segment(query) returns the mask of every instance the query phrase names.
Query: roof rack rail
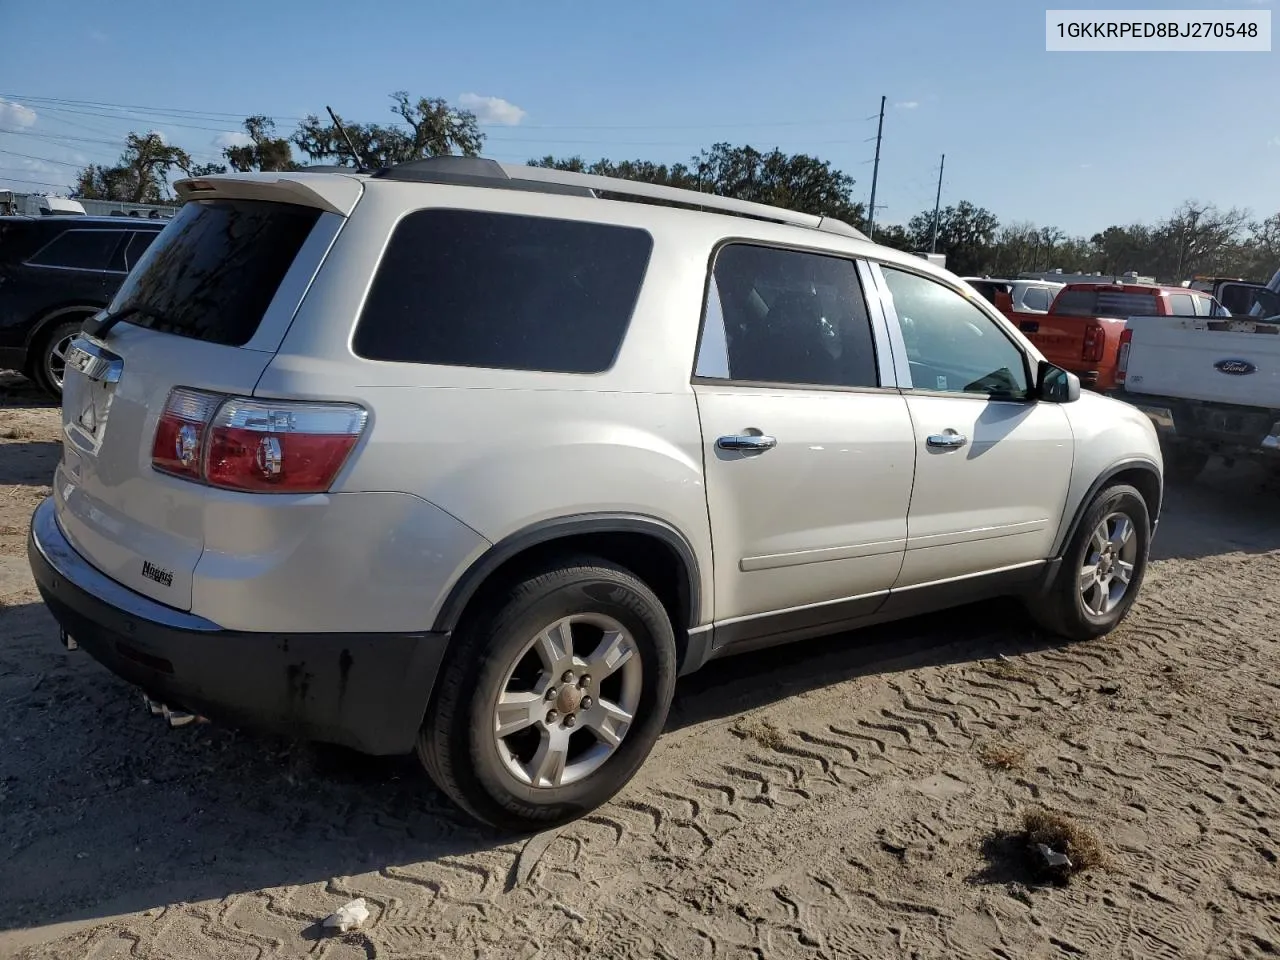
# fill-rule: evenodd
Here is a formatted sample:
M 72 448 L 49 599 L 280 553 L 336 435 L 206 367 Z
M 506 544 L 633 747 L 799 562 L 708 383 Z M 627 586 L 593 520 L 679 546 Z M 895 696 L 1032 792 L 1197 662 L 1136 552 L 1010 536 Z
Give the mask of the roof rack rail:
M 869 238 L 852 226 L 837 219 L 802 213 L 778 207 L 679 188 L 629 180 L 529 166 L 502 164 L 504 171 L 513 178 L 533 180 L 549 184 L 571 184 L 589 188 L 596 192 L 613 195 L 620 199 L 641 198 L 653 201 L 778 223 L 800 226 L 865 240 Z
M 594 197 L 595 193 L 588 188 L 565 184 L 545 184 L 511 177 L 503 165 L 491 159 L 465 156 L 443 155 L 401 162 L 373 172 L 372 177 L 382 179 L 517 190 Z
M 381 179 L 485 187 L 657 203 L 710 211 L 777 223 L 799 226 L 867 241 L 866 235 L 841 220 L 711 194 L 637 181 L 514 164 L 506 164 L 487 158 L 443 155 L 398 163 L 371 173 L 372 177 Z

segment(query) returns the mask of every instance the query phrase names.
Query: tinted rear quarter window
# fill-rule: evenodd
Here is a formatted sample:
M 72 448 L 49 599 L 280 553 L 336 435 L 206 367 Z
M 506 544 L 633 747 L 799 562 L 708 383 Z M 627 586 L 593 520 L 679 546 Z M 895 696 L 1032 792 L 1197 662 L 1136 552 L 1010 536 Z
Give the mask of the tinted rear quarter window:
M 254 200 L 212 200 L 186 203 L 153 245 L 152 256 L 125 281 L 111 307 L 113 313 L 140 307 L 125 322 L 163 332 L 230 346 L 242 346 L 252 338 L 279 286 L 320 215 L 320 210 L 291 204 Z
M 1048 309 L 1050 304 L 1050 299 L 1048 290 L 1044 288 L 1033 287 L 1028 289 L 1024 292 L 1023 299 L 1023 304 L 1027 309 L 1044 311 Z
M 112 257 L 125 235 L 124 231 L 109 229 L 94 230 L 90 229 L 70 229 L 59 235 L 32 256 L 29 262 L 34 265 L 102 271 L 112 269 Z
M 427 209 L 408 214 L 395 227 L 356 326 L 352 348 L 361 358 L 382 361 L 588 374 L 608 370 L 617 355 L 641 288 L 652 246 L 651 236 L 641 229 L 596 223 L 452 209 Z

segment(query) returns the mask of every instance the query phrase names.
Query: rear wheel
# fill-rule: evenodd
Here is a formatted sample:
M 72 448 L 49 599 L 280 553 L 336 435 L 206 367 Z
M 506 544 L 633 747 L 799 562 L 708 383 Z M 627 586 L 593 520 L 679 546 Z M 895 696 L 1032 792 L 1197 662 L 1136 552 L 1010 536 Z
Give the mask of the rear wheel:
M 676 678 L 676 649 L 672 626 L 663 605 L 650 588 L 630 572 L 603 559 L 585 557 L 567 561 L 517 582 L 459 627 L 418 740 L 418 755 L 435 783 L 468 813 L 501 829 L 524 831 L 566 822 L 607 801 L 631 779 L 653 747 L 666 721 Z
M 1145 575 L 1150 545 L 1150 517 L 1145 500 L 1137 489 L 1125 484 L 1117 484 L 1104 489 L 1095 497 L 1065 553 L 1059 570 L 1045 595 L 1028 602 L 1029 612 L 1039 624 L 1052 632 L 1072 640 L 1086 640 L 1109 633 L 1124 619 L 1135 601 Z
M 80 331 L 85 319 L 92 314 L 87 313 L 72 319 L 58 321 L 41 334 L 31 365 L 32 377 L 42 389 L 56 399 L 61 398 L 66 361 L 66 352 L 72 340 Z

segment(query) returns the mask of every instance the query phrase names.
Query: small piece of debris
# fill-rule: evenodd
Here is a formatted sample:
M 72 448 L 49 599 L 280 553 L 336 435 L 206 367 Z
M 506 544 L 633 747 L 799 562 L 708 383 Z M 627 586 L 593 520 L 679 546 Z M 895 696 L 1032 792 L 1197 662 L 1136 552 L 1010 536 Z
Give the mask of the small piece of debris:
M 1117 695 L 1120 691 L 1120 686 L 1115 683 L 1104 683 L 1097 688 L 1099 693 L 1106 695 Z
M 1043 843 L 1034 845 L 1043 862 L 1043 866 L 1048 870 L 1054 872 L 1061 871 L 1070 872 L 1073 866 L 1069 857 Z
M 1029 906 L 1032 905 L 1031 893 L 1024 884 L 1015 881 L 1009 883 L 1006 888 L 1006 891 L 1010 897 Z
M 369 911 L 363 898 L 358 898 L 346 904 L 330 915 L 323 922 L 323 927 L 330 930 L 335 930 L 340 933 L 346 933 L 360 927 L 369 917 Z

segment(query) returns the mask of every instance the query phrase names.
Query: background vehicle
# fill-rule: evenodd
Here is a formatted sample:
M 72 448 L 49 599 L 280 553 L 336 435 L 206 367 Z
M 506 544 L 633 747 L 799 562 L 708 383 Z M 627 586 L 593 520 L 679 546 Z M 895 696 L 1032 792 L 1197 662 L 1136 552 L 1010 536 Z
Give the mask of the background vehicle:
M 1267 319 L 1240 317 L 1222 318 L 1148 317 L 1132 320 L 1122 336 L 1116 397 L 1134 405 L 1147 414 L 1159 430 L 1168 472 L 1177 479 L 1190 480 L 1200 473 L 1211 455 L 1218 454 L 1229 462 L 1237 458 L 1257 459 L 1280 465 L 1280 315 Z
M 1208 294 L 1216 300 L 1233 316 L 1259 316 L 1264 318 L 1280 315 L 1280 286 L 1274 278 L 1270 284 L 1259 284 L 1235 278 L 1198 277 L 1189 284 L 1190 289 L 1197 290 Z
M 1012 306 L 1010 315 L 1019 313 L 1028 314 L 1042 314 L 1048 312 L 1055 297 L 1065 284 L 1047 281 L 1025 280 L 1013 280 L 1011 284 L 1011 294 Z
M 164 226 L 164 222 L 76 215 L 33 217 L 0 217 L 0 368 L 20 370 L 55 397 L 60 395 L 66 348 L 85 320 L 106 306 L 125 277 Z
M 677 676 L 734 653 L 1001 595 L 1021 596 L 1046 629 L 1079 640 L 1112 630 L 1137 597 L 1162 493 L 1160 454 L 1151 422 L 1131 406 L 1086 394 L 955 277 L 909 254 L 874 245 L 842 222 L 649 184 L 443 156 L 363 175 L 301 172 L 226 175 L 177 182 L 186 204 L 100 317 L 72 345 L 62 410 L 64 450 L 50 497 L 34 512 L 28 556 L 43 597 L 69 637 L 168 710 L 288 731 L 383 754 L 415 749 L 432 778 L 462 807 L 489 823 L 519 830 L 571 818 L 607 800 L 636 772 L 664 727 Z
M 1019 327 L 1050 361 L 1076 374 L 1086 388 L 1104 392 L 1114 389 L 1120 338 L 1128 317 L 1153 316 L 1209 316 L 1220 309 L 1208 294 L 1186 288 L 1149 285 L 1073 283 L 1065 286 L 1055 298 L 1047 314 L 1032 318 L 1015 316 Z
M 1003 314 L 1008 315 L 1012 308 L 1012 293 L 1013 285 L 1011 281 L 1000 279 L 967 277 L 963 279 L 984 298 Z

